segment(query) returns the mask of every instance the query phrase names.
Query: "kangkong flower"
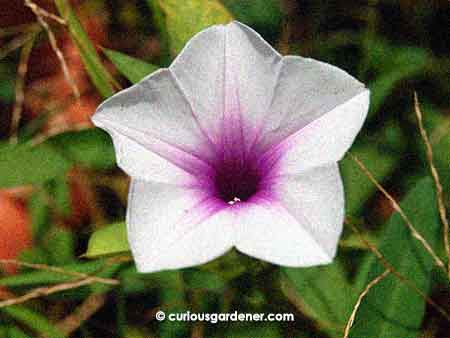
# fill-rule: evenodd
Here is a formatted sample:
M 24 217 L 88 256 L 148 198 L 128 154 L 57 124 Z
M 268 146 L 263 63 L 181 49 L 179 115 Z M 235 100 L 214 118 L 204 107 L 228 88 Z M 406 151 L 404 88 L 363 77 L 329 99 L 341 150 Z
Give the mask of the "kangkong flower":
M 337 163 L 351 145 L 366 116 L 369 103 L 369 92 L 364 85 L 342 70 L 322 62 L 296 56 L 282 56 L 250 28 L 237 21 L 226 25 L 212 26 L 193 37 L 169 68 L 156 71 L 137 84 L 113 96 L 100 106 L 93 118 L 94 123 L 108 132 L 114 141 L 118 165 L 132 177 L 127 214 L 128 239 L 138 270 L 144 272 L 186 267 L 201 264 L 220 256 L 233 247 L 245 254 L 279 265 L 301 267 L 330 263 L 335 255 L 344 215 L 344 193 Z

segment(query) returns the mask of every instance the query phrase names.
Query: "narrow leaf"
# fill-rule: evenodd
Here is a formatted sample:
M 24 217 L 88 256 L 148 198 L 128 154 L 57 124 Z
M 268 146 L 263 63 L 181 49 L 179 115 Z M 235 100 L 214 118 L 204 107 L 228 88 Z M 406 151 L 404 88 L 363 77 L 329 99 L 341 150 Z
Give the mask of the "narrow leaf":
M 105 98 L 110 96 L 115 92 L 111 84 L 113 80 L 111 76 L 101 61 L 94 46 L 82 26 L 71 6 L 68 0 L 55 0 L 56 6 L 60 14 L 67 22 L 71 37 L 78 49 L 83 62 L 90 77 L 93 83 L 101 95 Z
M 158 69 L 159 67 L 141 60 L 113 50 L 103 48 L 102 50 L 109 59 L 116 67 L 121 74 L 127 78 L 130 82 L 135 83 L 139 82 L 141 80 L 146 76 Z
M 18 328 L 16 327 L 12 327 L 8 329 L 8 333 L 7 333 L 9 338 L 29 338 L 31 337 L 24 332 Z
M 20 305 L 14 305 L 12 306 L 4 307 L 0 309 L 0 311 L 4 313 L 38 333 L 50 338 L 64 338 L 65 336 L 51 323 L 42 315 L 24 306 Z

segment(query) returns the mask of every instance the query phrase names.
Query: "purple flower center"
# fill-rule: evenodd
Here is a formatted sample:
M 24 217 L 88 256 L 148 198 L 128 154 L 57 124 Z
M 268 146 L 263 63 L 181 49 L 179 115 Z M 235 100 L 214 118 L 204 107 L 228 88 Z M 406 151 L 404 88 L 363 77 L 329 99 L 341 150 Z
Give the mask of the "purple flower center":
M 216 164 L 214 179 L 214 187 L 216 191 L 216 195 L 223 201 L 231 204 L 236 201 L 246 201 L 256 194 L 260 188 L 262 178 L 262 174 L 257 165 L 256 161 L 250 161 L 237 158 L 233 158 L 223 160 Z
M 202 158 L 207 166 L 188 165 L 188 169 L 193 172 L 196 179 L 195 186 L 200 187 L 202 192 L 206 192 L 211 200 L 217 202 L 222 207 L 227 204 L 233 205 L 237 202 L 255 202 L 275 198 L 272 187 L 278 171 L 278 162 L 284 150 L 276 145 L 272 144 L 262 144 L 259 134 L 260 130 L 243 122 L 245 114 L 241 113 L 239 104 L 234 104 L 239 108 L 229 109 L 219 131 L 211 137 L 207 137 L 207 141 L 201 145 L 196 153 L 196 158 Z M 185 166 L 190 162 L 181 161 L 180 165 Z

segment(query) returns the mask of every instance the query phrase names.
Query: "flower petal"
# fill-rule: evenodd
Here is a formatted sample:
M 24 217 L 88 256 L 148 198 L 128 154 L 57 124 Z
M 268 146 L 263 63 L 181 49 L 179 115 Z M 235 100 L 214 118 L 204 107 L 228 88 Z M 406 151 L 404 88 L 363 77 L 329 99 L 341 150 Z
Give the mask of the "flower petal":
M 187 267 L 204 263 L 221 255 L 232 247 L 235 234 L 233 230 L 234 222 L 233 215 L 228 209 L 224 207 L 223 202 L 218 202 L 201 190 L 183 188 L 171 185 L 137 180 L 132 180 L 129 196 L 129 206 L 127 212 L 128 237 L 137 268 L 141 272 L 149 272 Z
M 143 179 L 174 183 L 173 179 L 172 170 L 161 170 L 161 169 L 178 167 L 178 175 L 183 171 L 195 176 L 199 171 L 204 171 L 208 164 L 208 156 L 213 156 L 212 150 L 196 121 L 189 104 L 178 87 L 174 78 L 168 70 L 160 70 L 146 78 L 139 83 L 115 95 L 104 102 L 97 110 L 92 119 L 95 125 L 104 129 L 109 132 L 115 143 L 119 165 L 131 176 Z
M 343 189 L 337 164 L 332 164 L 300 175 L 280 177 L 274 184 L 275 196 L 274 200 L 263 201 L 242 208 L 237 216 L 237 221 L 239 225 L 239 236 L 236 246 L 238 250 L 255 257 L 280 265 L 299 267 L 303 267 L 330 263 L 335 255 L 338 241 L 342 228 L 344 209 Z
M 339 161 L 351 146 L 357 134 L 361 128 L 366 117 L 369 105 L 369 91 L 365 90 L 359 94 L 320 117 L 290 136 L 267 152 L 264 156 L 267 158 L 277 158 L 277 175 L 292 174 L 296 174 L 307 171 L 310 169 Z
M 234 128 L 236 123 L 241 128 L 245 129 L 243 134 L 246 138 L 254 136 L 255 128 L 262 119 L 269 105 L 276 79 L 281 58 L 279 54 L 252 29 L 238 22 L 233 22 L 225 26 L 213 26 L 201 32 L 191 39 L 183 50 L 170 67 L 192 106 L 201 124 L 215 143 L 220 144 L 224 131 Z
M 287 56 L 283 58 L 279 77 L 261 134 L 258 147 L 264 150 L 277 144 L 289 136 L 299 131 L 313 121 L 332 111 L 366 90 L 364 85 L 344 71 L 334 66 L 315 60 L 294 56 Z M 357 124 L 365 117 L 367 108 L 361 104 Z M 343 115 L 347 113 L 344 109 L 341 114 L 341 126 L 355 116 Z

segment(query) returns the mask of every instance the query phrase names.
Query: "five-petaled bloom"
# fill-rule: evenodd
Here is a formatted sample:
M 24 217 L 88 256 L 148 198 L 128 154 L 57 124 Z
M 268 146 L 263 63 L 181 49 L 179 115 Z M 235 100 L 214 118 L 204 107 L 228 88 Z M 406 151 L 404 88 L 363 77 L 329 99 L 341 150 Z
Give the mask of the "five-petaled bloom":
M 344 198 L 342 183 L 337 163 L 351 145 L 366 116 L 369 103 L 369 92 L 364 85 L 345 72 L 329 64 L 296 56 L 281 56 L 252 29 L 238 22 L 213 26 L 193 37 L 169 68 L 156 71 L 137 84 L 113 96 L 100 106 L 93 118 L 94 124 L 107 131 L 113 139 L 119 166 L 132 177 L 127 214 L 128 238 L 138 270 L 144 272 L 193 266 L 214 259 L 233 247 L 248 255 L 280 265 L 299 267 L 330 263 L 335 255 L 344 217 Z

